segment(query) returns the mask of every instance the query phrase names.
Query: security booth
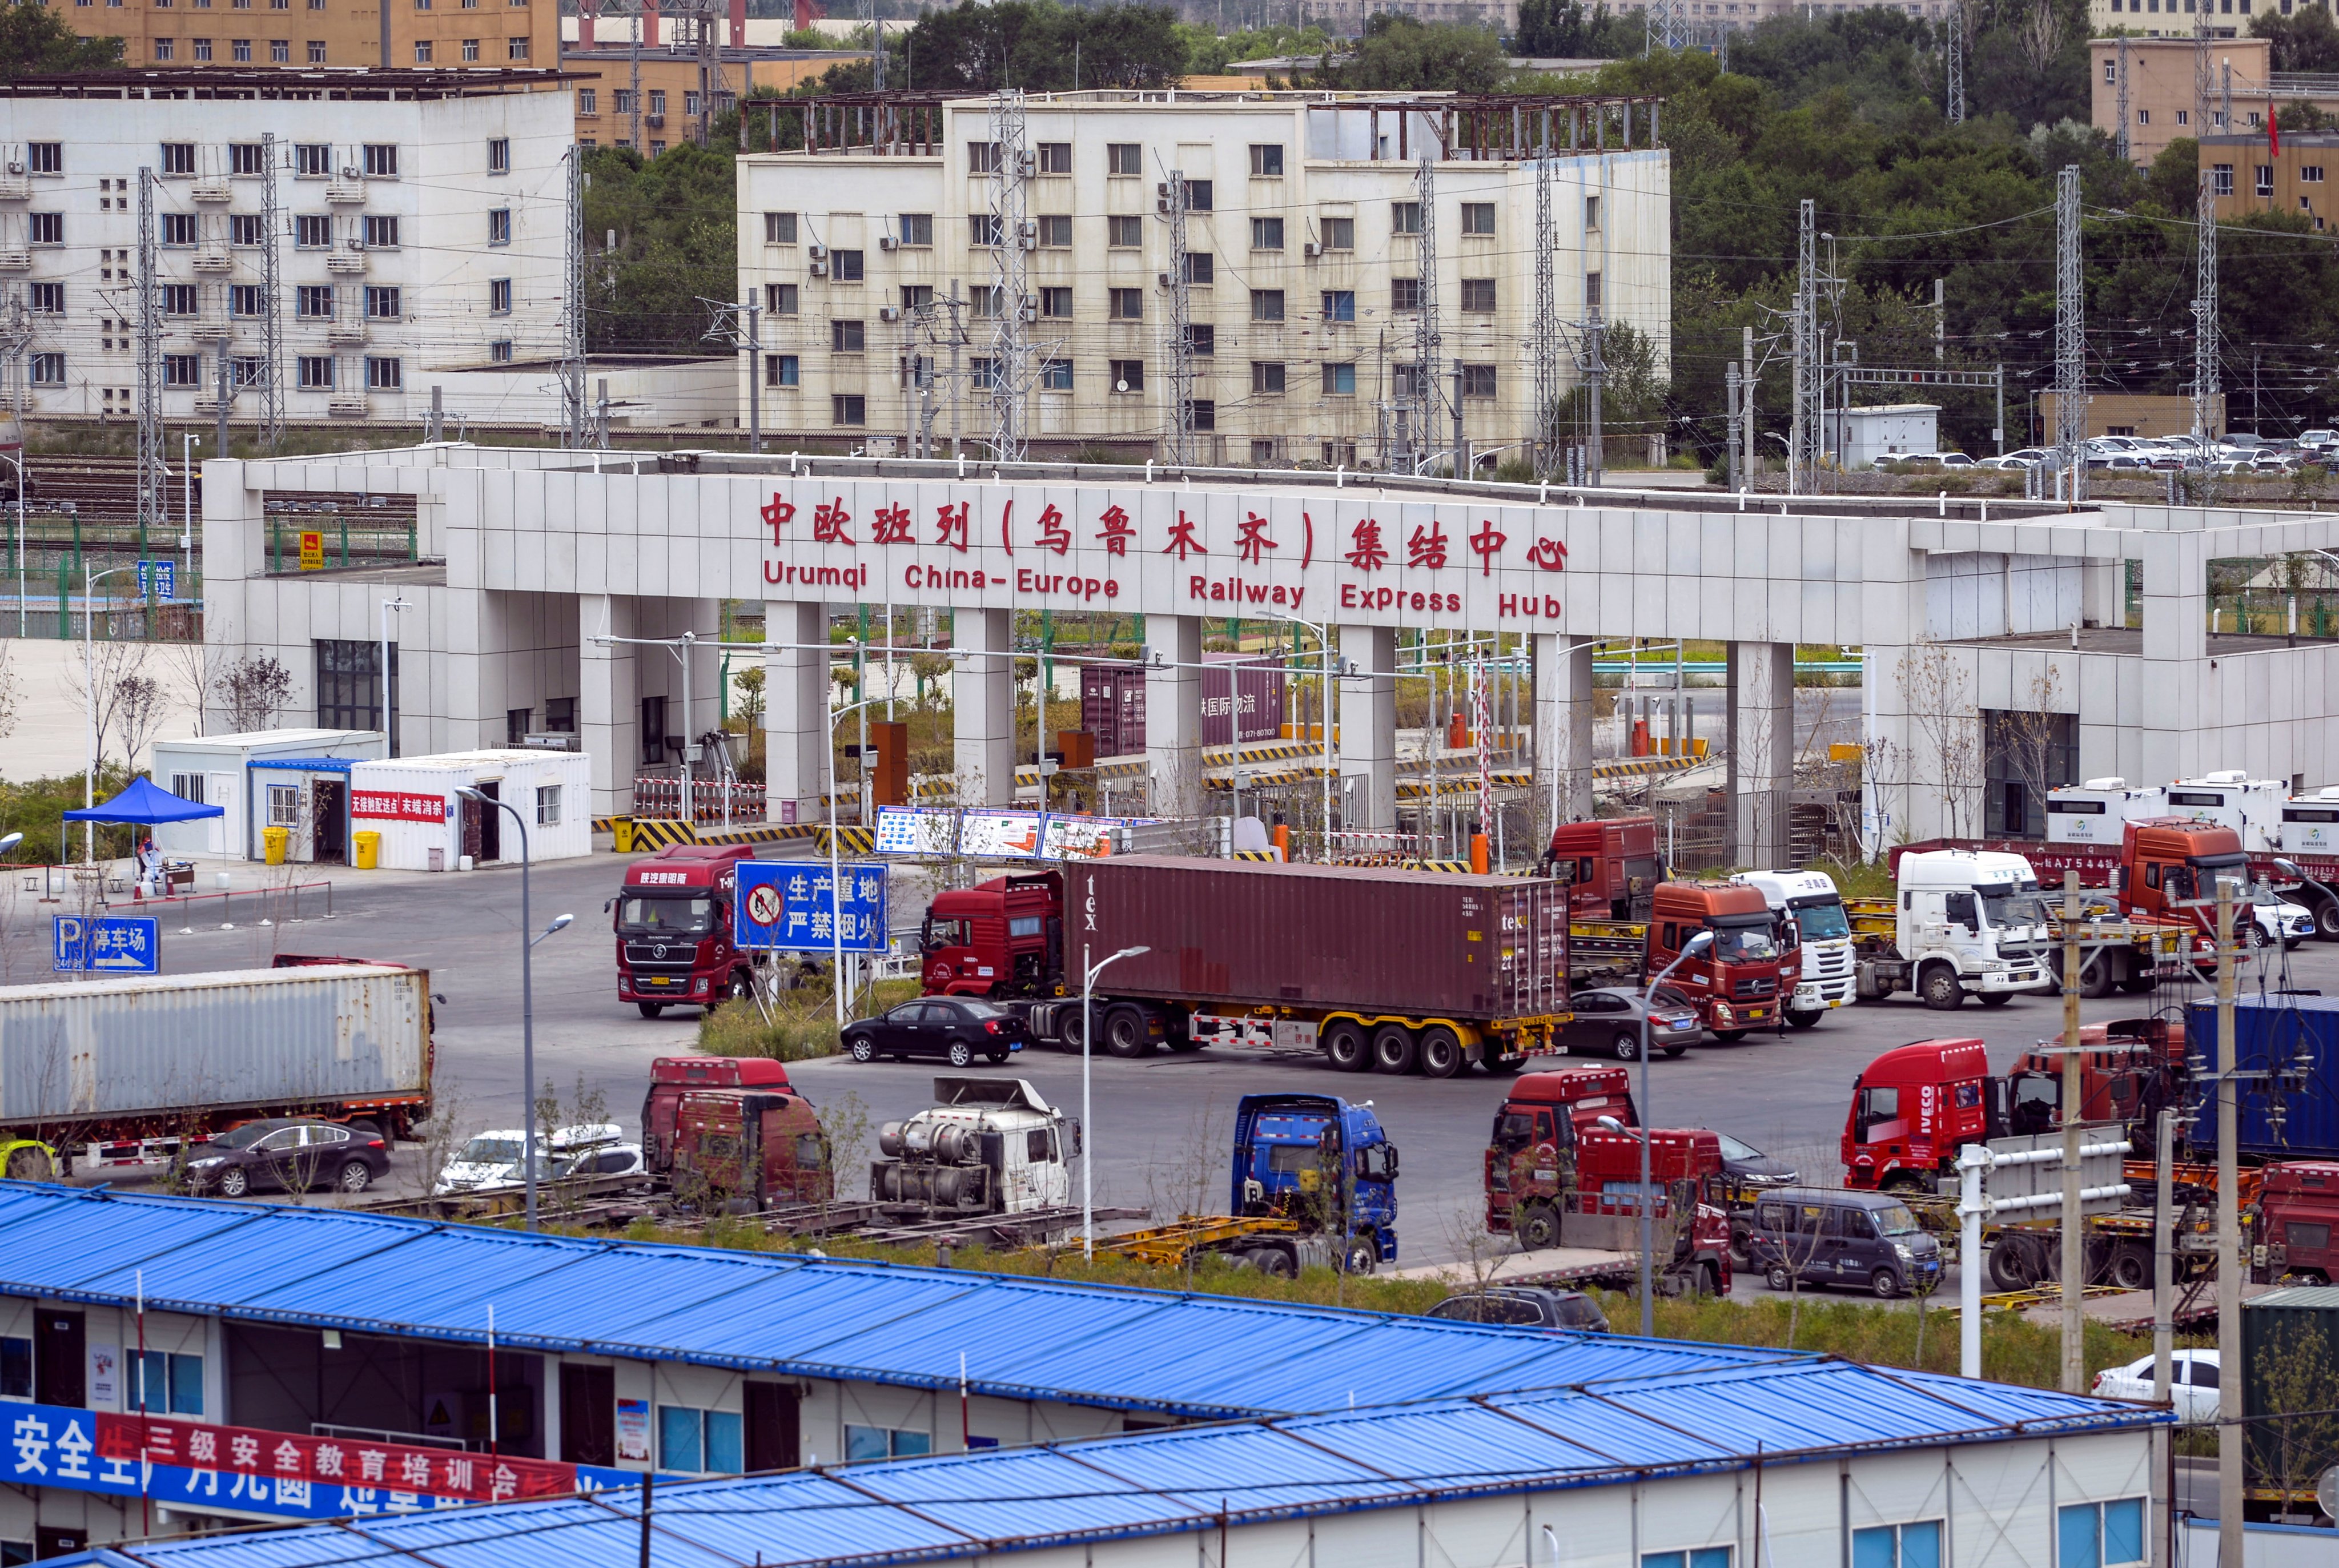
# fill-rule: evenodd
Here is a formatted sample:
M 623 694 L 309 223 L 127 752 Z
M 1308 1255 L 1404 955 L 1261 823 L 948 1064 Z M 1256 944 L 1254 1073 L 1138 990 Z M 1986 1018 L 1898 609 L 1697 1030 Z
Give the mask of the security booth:
M 463 791 L 474 788 L 490 803 L 508 803 L 524 817 L 530 858 L 537 862 L 590 854 L 590 759 L 587 754 L 532 748 L 485 750 L 364 762 L 351 772 L 352 822 L 359 832 L 380 834 L 378 864 L 384 869 L 448 871 L 520 859 L 519 835 L 501 806 L 466 797 Z
M 350 864 L 352 827 L 350 775 L 361 759 L 325 756 L 257 758 L 247 764 L 254 853 L 246 855 L 270 863 Z
M 222 808 L 222 814 L 201 820 L 156 826 L 156 844 L 167 856 L 259 859 L 264 854 L 271 786 L 310 794 L 307 784 L 276 764 L 303 759 L 318 760 L 333 781 L 344 779 L 347 762 L 386 755 L 385 738 L 380 731 L 300 728 L 230 734 L 158 741 L 153 744 L 151 774 L 155 783 L 181 798 Z M 287 858 L 315 860 L 313 807 L 280 795 L 274 803 L 279 814 L 311 824 L 312 842 Z

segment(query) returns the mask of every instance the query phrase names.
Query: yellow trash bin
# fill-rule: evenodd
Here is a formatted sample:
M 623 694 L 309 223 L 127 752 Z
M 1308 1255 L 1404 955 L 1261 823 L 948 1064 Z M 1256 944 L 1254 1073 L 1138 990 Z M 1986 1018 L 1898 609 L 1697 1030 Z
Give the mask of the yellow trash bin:
M 628 854 L 633 853 L 633 821 L 628 817 L 616 817 L 612 823 L 615 853 Z
M 282 865 L 286 863 L 291 830 L 282 826 L 268 826 L 263 829 L 264 863 L 272 866 Z
M 356 869 L 371 870 L 378 868 L 381 835 L 379 831 L 366 830 L 355 832 L 352 835 L 354 853 L 354 865 Z

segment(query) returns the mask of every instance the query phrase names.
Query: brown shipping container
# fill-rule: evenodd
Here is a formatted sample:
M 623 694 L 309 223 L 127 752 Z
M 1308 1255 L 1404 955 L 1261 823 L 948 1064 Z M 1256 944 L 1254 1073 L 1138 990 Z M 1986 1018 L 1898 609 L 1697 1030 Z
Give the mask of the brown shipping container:
M 1109 857 L 1066 867 L 1067 973 L 1078 974 L 1081 962 L 1137 944 L 1152 950 L 1114 964 L 1100 988 L 1117 994 L 1228 1004 L 1488 1019 L 1553 1014 L 1567 1005 L 1565 886 L 1550 880 L 1165 857 Z

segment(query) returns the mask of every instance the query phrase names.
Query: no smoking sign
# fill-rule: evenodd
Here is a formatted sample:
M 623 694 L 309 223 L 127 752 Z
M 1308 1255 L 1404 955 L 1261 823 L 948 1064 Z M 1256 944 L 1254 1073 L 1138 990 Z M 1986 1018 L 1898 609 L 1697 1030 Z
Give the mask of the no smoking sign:
M 768 883 L 750 888 L 746 901 L 746 909 L 750 921 L 755 925 L 769 926 L 777 924 L 783 912 L 783 899 L 778 887 Z

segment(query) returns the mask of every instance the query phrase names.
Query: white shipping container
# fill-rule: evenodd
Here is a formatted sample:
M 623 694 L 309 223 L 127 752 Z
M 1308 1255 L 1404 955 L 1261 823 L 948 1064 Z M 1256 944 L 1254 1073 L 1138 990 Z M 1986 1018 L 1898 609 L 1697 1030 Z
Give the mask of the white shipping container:
M 2326 787 L 2314 794 L 2291 797 L 2284 808 L 2280 848 L 2292 853 L 2339 854 L 2339 788 Z
M 586 856 L 591 853 L 590 757 L 582 753 L 512 748 L 360 763 L 351 770 L 352 829 L 381 833 L 380 865 L 384 869 L 432 870 L 432 851 L 438 851 L 438 870 L 454 871 L 466 851 L 463 787 L 481 787 L 518 810 L 525 819 L 529 855 L 536 862 Z M 477 838 L 484 863 L 518 862 L 520 843 L 508 814 L 494 810 L 495 828 Z
M 2130 788 L 2121 777 L 2088 779 L 2083 785 L 2049 790 L 2047 809 L 2046 839 L 2050 843 L 2097 844 L 2117 848 L 2123 843 L 2125 823 L 2167 814 L 2167 790 L 2159 786 Z
M 2281 780 L 2250 780 L 2243 770 L 2212 772 L 2198 778 L 2175 780 L 2166 791 L 2168 814 L 2213 823 L 2234 829 L 2240 836 L 2245 853 L 2265 853 L 2280 847 L 2281 825 L 2288 785 Z
M 106 1118 L 201 1119 L 203 1112 L 236 1108 L 323 1110 L 351 1100 L 410 1100 L 429 1091 L 428 974 L 423 971 L 367 964 L 336 964 L 0 988 L 0 1128 L 31 1133 Z

